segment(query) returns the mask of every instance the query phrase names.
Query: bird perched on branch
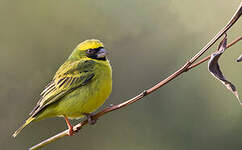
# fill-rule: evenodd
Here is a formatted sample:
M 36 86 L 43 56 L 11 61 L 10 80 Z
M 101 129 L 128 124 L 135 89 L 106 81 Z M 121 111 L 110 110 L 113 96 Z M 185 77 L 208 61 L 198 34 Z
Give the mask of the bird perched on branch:
M 91 119 L 91 113 L 100 107 L 105 101 L 111 93 L 112 85 L 112 72 L 110 64 L 107 58 L 107 52 L 104 48 L 103 44 L 99 40 L 91 39 L 92 40 L 87 40 L 81 43 L 74 49 L 72 53 L 62 66 L 58 70 L 55 75 L 53 79 L 46 87 L 41 94 L 41 98 L 30 114 L 30 117 L 26 121 L 13 135 L 15 138 L 19 132 L 27 125 L 32 122 L 40 120 L 51 117 L 61 116 L 64 117 L 67 124 L 69 128 L 69 135 L 73 135 L 73 128 L 68 119 L 69 118 L 81 118 L 87 116 L 89 121 L 96 121 Z

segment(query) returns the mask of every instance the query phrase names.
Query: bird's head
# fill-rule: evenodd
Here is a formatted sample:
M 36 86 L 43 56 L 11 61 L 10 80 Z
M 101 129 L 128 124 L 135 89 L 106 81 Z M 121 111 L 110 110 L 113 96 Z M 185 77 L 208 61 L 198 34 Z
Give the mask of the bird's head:
M 79 44 L 75 49 L 69 58 L 89 58 L 99 60 L 106 60 L 106 58 L 108 54 L 106 50 L 105 50 L 103 45 L 101 41 L 94 39 L 90 39 L 92 40 L 87 40 Z

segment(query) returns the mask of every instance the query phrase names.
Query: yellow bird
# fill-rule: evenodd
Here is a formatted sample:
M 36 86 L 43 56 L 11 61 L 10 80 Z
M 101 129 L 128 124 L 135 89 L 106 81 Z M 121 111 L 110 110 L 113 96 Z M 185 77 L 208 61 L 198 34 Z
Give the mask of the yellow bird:
M 41 120 L 46 118 L 60 116 L 64 117 L 67 124 L 69 128 L 69 135 L 73 135 L 73 128 L 68 119 L 69 118 L 81 118 L 87 116 L 90 122 L 91 120 L 91 113 L 98 109 L 105 101 L 111 93 L 112 85 L 112 70 L 109 62 L 107 58 L 107 52 L 104 48 L 103 44 L 99 40 L 91 39 L 92 40 L 87 40 L 81 43 L 74 49 L 72 53 L 62 66 L 58 70 L 55 75 L 53 79 L 46 87 L 41 94 L 41 98 L 30 114 L 30 117 L 26 121 L 13 135 L 15 138 L 19 132 L 27 125 L 31 122 Z

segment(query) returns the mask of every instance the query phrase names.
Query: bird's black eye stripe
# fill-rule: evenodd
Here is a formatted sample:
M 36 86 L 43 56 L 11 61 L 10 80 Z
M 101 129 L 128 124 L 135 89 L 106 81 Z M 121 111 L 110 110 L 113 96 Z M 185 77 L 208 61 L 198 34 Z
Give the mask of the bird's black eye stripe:
M 90 49 L 86 50 L 86 53 L 89 54 L 94 54 L 98 52 L 99 50 L 103 48 L 104 47 L 98 47 L 100 48 Z
M 100 48 L 90 49 L 86 50 L 87 57 L 94 59 L 101 60 L 106 60 L 106 57 L 98 58 L 98 52 L 102 49 L 104 48 L 102 47 L 98 47 Z

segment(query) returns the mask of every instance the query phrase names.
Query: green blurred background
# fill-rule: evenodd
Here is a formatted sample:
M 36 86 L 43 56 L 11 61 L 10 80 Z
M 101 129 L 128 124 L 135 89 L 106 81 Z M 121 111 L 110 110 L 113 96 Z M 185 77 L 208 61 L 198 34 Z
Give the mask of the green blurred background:
M 35 105 L 43 88 L 51 79 L 57 69 L 65 60 L 79 42 L 91 38 L 97 38 L 104 42 L 106 48 L 110 53 L 110 58 L 113 69 L 113 93 L 104 105 L 117 104 L 132 97 L 163 79 L 180 67 L 206 44 L 228 21 L 237 8 L 239 1 L 217 0 L 204 0 L 200 1 L 188 0 L 124 0 L 120 1 L 108 0 L 103 1 L 97 0 L 33 0 L 0 0 L 0 76 L 0 143 L 1 149 L 25 149 L 36 143 L 65 129 L 66 125 L 62 118 L 53 118 L 31 124 L 15 139 L 11 137 L 15 129 L 19 127 L 28 116 L 28 114 Z M 225 150 L 242 150 L 242 109 L 232 94 L 220 83 L 209 74 L 206 63 L 181 76 L 139 102 L 114 112 L 108 114 L 101 118 L 96 125 L 83 128 L 76 136 L 64 138 L 43 148 L 49 150 L 57 149 L 62 150 L 68 149 L 109 150 L 190 150 L 212 150 L 216 149 Z M 221 61 L 222 70 L 227 78 L 234 83 L 242 97 L 241 70 L 242 64 L 234 62 L 241 53 L 242 47 L 241 42 L 231 48 L 222 56 Z M 242 19 L 228 32 L 228 40 L 231 41 L 242 34 Z M 73 124 L 78 122 L 73 120 Z

